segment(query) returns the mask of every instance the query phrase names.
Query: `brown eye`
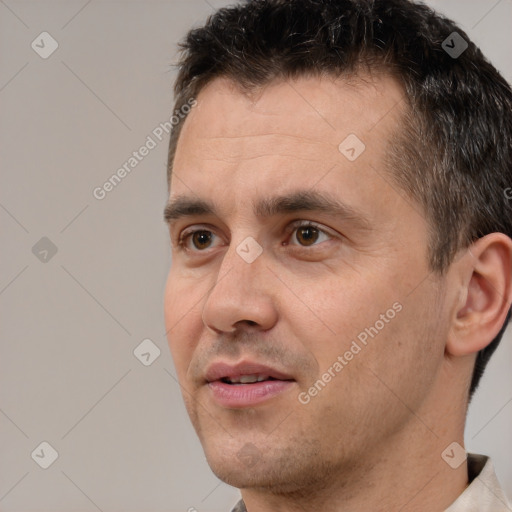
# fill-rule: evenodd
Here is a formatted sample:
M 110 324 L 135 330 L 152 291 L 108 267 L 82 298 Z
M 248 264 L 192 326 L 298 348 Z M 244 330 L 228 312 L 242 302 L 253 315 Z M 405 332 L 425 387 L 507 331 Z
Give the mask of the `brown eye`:
M 199 230 L 191 233 L 192 243 L 196 249 L 205 249 L 211 241 L 212 237 L 210 231 L 203 230 Z
M 297 228 L 296 237 L 297 241 L 298 241 L 303 245 L 308 246 L 314 244 L 318 240 L 319 234 L 319 230 L 312 226 L 302 226 Z
M 305 248 L 310 247 L 316 247 L 322 245 L 322 242 L 332 240 L 335 236 L 310 221 L 299 221 L 302 222 L 292 225 L 292 236 L 290 239 L 290 244 L 294 245 L 298 245 Z

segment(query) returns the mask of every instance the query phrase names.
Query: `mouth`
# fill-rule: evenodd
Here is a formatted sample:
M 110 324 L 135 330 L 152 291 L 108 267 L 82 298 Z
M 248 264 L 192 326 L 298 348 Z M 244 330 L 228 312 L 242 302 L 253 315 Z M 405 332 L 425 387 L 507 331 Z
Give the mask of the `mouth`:
M 259 382 L 280 380 L 268 375 L 255 374 L 251 375 L 244 375 L 237 377 L 224 377 L 219 380 L 225 383 L 234 385 L 249 384 L 253 384 Z
M 243 362 L 236 365 L 225 363 L 217 363 L 211 366 L 206 374 L 206 383 L 211 393 L 211 397 L 219 406 L 227 408 L 240 408 L 258 405 L 281 394 L 293 385 L 295 379 L 281 371 L 271 367 L 252 362 Z

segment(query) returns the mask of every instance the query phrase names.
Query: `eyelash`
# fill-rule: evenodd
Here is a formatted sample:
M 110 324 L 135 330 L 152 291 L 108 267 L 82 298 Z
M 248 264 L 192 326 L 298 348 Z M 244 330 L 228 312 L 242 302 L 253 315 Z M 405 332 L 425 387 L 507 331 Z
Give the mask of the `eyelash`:
M 199 232 L 208 232 L 212 233 L 212 231 L 208 229 L 196 229 L 189 231 L 184 231 L 180 236 L 178 240 L 178 249 L 181 251 L 187 251 L 197 253 L 204 253 L 209 249 L 202 250 L 192 249 L 188 249 L 185 245 L 188 239 L 196 233 Z M 310 221 L 297 221 L 291 224 L 288 229 L 291 235 L 299 228 L 307 227 L 311 227 L 316 229 L 321 233 L 326 235 L 332 239 L 334 237 L 331 233 L 324 229 L 318 224 L 314 222 Z M 298 246 L 306 250 L 311 247 L 315 247 L 318 245 L 316 244 L 310 246 Z

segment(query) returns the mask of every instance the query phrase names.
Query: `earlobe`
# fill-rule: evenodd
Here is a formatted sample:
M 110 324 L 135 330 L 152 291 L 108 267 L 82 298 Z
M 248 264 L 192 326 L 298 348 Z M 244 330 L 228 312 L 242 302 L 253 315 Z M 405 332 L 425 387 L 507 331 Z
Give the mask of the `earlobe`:
M 462 287 L 450 330 L 446 348 L 447 352 L 454 356 L 462 356 L 478 352 L 491 343 L 502 327 L 511 306 L 512 296 L 512 240 L 503 233 L 492 233 L 477 240 L 470 248 L 464 257 L 457 264 L 461 282 L 468 283 Z

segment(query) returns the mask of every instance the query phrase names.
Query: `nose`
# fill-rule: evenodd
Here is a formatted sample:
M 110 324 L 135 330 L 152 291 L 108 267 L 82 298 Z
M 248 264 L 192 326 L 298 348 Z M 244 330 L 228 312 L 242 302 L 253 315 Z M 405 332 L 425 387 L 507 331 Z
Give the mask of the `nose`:
M 241 327 L 264 331 L 270 329 L 277 321 L 277 314 L 275 298 L 272 291 L 276 289 L 275 277 L 267 266 L 268 259 L 263 251 L 255 260 L 245 259 L 241 256 L 242 252 L 237 252 L 237 247 L 232 244 L 226 252 L 218 272 L 216 281 L 208 294 L 203 306 L 202 319 L 206 327 L 218 334 L 232 332 Z

